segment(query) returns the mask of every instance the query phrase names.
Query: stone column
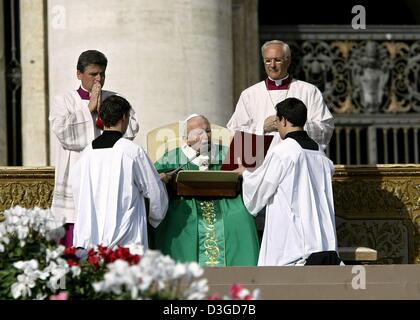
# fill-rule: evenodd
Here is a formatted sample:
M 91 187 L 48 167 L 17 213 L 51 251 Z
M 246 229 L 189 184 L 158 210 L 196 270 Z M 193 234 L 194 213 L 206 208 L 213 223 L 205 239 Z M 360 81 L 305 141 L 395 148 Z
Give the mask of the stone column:
M 48 3 L 49 25 L 49 70 L 50 102 L 52 96 L 77 88 L 76 69 L 77 58 L 81 52 L 90 49 L 96 49 L 103 52 L 108 58 L 107 78 L 104 89 L 116 91 L 126 96 L 137 112 L 141 130 L 135 141 L 145 146 L 147 132 L 162 125 L 183 119 L 190 113 L 203 113 L 212 122 L 225 126 L 232 112 L 233 101 L 232 96 L 232 1 L 206 0 L 141 0 L 137 1 L 125 0 L 108 0 L 105 5 L 103 0 L 75 1 L 51 0 Z
M 48 134 L 47 86 L 46 71 L 47 66 L 45 62 L 46 46 L 46 42 L 44 0 L 26 0 L 20 2 L 20 36 L 22 76 L 22 155 L 23 165 L 36 166 L 41 166 L 49 164 L 49 143 Z
M 6 111 L 6 97 L 5 66 L 5 58 L 4 35 L 4 20 L 3 2 L 0 2 L 0 64 L 0 166 L 4 166 L 7 165 L 7 134 Z
M 234 103 L 236 103 L 242 91 L 246 88 L 260 81 L 259 68 L 261 61 L 258 28 L 258 0 L 233 0 L 232 9 L 233 46 L 233 67 L 234 71 L 233 84 L 233 93 Z M 234 111 L 234 105 L 232 111 Z

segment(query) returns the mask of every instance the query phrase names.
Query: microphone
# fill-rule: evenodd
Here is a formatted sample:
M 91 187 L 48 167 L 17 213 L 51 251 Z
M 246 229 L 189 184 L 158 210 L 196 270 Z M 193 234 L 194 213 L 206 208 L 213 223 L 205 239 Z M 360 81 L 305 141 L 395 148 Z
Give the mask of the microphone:
M 165 173 L 166 174 L 170 176 L 177 174 L 178 172 L 182 170 L 182 168 L 186 166 L 186 165 L 190 163 L 200 155 L 200 150 L 196 151 L 196 155 L 190 159 L 184 164 L 173 170 Z

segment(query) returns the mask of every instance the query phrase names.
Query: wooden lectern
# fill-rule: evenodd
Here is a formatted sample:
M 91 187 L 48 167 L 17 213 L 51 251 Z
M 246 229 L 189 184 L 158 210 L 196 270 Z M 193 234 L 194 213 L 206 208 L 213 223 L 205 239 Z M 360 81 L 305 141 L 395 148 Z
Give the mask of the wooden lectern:
M 177 175 L 173 186 L 175 189 L 177 195 L 182 196 L 209 197 L 236 197 L 240 190 L 239 174 L 235 172 L 223 171 L 180 171 Z

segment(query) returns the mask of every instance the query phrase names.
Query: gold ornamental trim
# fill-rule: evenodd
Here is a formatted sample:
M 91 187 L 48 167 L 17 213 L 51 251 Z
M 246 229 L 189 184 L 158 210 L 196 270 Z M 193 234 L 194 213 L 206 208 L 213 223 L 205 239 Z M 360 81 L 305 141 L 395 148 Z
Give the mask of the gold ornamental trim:
M 215 228 L 216 219 L 216 215 L 213 201 L 204 201 L 200 203 L 205 230 L 205 238 L 204 242 L 205 254 L 208 260 L 204 263 L 209 266 L 216 266 L 219 264 L 220 250 L 217 244 L 216 227 Z
M 36 207 L 47 208 L 51 207 L 52 198 L 52 194 L 54 187 L 54 167 L 0 167 L 0 212 L 17 205 L 27 208 L 31 208 Z

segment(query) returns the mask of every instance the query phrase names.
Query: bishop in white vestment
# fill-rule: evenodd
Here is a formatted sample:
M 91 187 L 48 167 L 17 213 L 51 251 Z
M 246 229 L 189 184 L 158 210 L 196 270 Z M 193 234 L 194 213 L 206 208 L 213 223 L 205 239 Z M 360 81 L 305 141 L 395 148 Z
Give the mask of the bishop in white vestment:
M 55 147 L 55 183 L 53 197 L 52 208 L 53 212 L 59 216 L 64 217 L 66 223 L 74 223 L 75 219 L 74 205 L 70 180 L 69 175 L 73 167 L 80 157 L 80 152 L 90 143 L 101 134 L 102 129 L 95 125 L 97 114 L 90 112 L 87 106 L 89 102 L 89 92 L 80 87 L 78 90 L 73 90 L 55 98 L 50 113 L 50 120 L 51 128 L 54 133 L 57 140 Z M 139 129 L 139 126 L 133 109 L 130 112 L 130 124 L 124 136 L 133 140 Z M 110 91 L 102 90 L 102 98 L 104 101 L 107 97 L 117 94 Z
M 297 98 L 304 102 L 307 108 L 307 121 L 304 128 L 308 135 L 325 149 L 329 142 L 333 133 L 334 127 L 334 119 L 327 106 L 319 89 L 313 85 L 307 82 L 294 79 L 288 74 L 288 68 L 290 64 L 291 57 L 288 45 L 280 41 L 274 40 L 263 45 L 262 50 L 263 60 L 267 77 L 266 79 L 244 90 L 241 94 L 233 114 L 226 127 L 232 131 L 242 131 L 259 135 L 268 134 L 274 134 L 272 147 L 282 140 L 273 124 L 270 128 L 269 117 L 274 120 L 276 112 L 275 108 L 276 104 L 288 98 L 293 97 Z
M 101 52 L 94 50 L 89 50 L 84 52 L 79 56 L 77 66 L 77 76 L 81 83 L 79 88 L 54 98 L 49 116 L 49 120 L 52 133 L 55 151 L 55 181 L 51 211 L 56 215 L 65 219 L 66 236 L 60 242 L 66 246 L 71 246 L 73 241 L 73 226 L 76 218 L 73 197 L 70 175 L 74 165 L 80 157 L 80 152 L 97 137 L 101 134 L 103 128 L 98 120 L 98 110 L 101 102 L 116 92 L 102 90 L 105 82 L 105 73 L 107 65 L 107 59 Z M 130 122 L 124 137 L 133 140 L 139 130 L 139 126 L 133 109 L 130 109 Z

